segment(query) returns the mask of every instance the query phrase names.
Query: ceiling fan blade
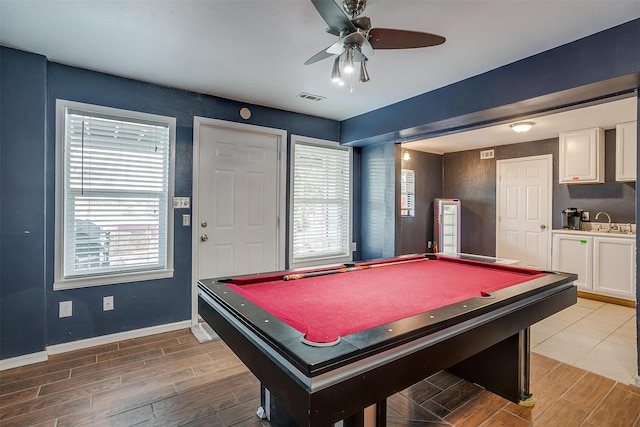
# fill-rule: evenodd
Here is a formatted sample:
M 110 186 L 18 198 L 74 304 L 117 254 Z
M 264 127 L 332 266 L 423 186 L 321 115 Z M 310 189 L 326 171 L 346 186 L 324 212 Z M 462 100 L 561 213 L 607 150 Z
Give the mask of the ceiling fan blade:
M 374 49 L 400 49 L 425 47 L 438 45 L 444 43 L 446 39 L 441 36 L 433 34 L 414 31 L 379 28 L 372 28 L 369 33 L 369 41 Z
M 328 33 L 338 36 L 342 33 L 344 34 L 348 34 L 356 31 L 356 27 L 343 12 L 339 6 L 332 0 L 310 0 L 329 27 L 327 30 Z
M 327 58 L 333 56 L 333 53 L 328 52 L 327 49 L 326 49 L 319 52 L 315 55 L 310 58 L 303 64 L 308 65 L 309 65 Z

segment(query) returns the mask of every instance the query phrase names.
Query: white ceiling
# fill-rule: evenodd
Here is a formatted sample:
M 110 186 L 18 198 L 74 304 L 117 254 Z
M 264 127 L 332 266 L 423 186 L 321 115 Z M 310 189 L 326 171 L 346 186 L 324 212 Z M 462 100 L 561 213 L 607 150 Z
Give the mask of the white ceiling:
M 526 133 L 515 133 L 510 126 L 513 122 L 483 128 L 434 138 L 414 141 L 403 144 L 404 148 L 438 154 L 491 147 L 533 141 L 538 141 L 551 138 L 558 138 L 558 133 L 595 127 L 600 127 L 606 130 L 615 128 L 616 124 L 637 120 L 637 98 L 633 96 L 628 98 L 611 102 L 569 111 L 533 118 L 524 117 L 516 122 L 529 121 L 536 124 Z
M 349 118 L 461 80 L 640 17 L 640 0 L 369 0 L 364 14 L 371 17 L 374 27 L 404 29 L 434 33 L 447 37 L 446 43 L 437 47 L 377 52 L 369 61 L 370 82 L 337 87 L 329 80 L 332 62 L 328 59 L 305 67 L 305 60 L 336 41 L 336 37 L 324 32 L 326 25 L 309 0 L 0 0 L 0 41 L 3 45 L 45 55 L 52 61 L 206 94 L 337 120 Z M 327 97 L 321 101 L 309 101 L 296 96 L 302 92 Z

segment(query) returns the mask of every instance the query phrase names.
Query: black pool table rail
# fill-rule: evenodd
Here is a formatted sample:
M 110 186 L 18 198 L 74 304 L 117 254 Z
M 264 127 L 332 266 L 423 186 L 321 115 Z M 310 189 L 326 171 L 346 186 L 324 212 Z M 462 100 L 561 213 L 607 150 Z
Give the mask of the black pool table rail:
M 479 296 L 440 308 L 341 337 L 337 345 L 322 347 L 311 346 L 303 342 L 303 333 L 294 328 L 226 286 L 227 279 L 206 279 L 199 282 L 199 290 L 225 309 L 233 318 L 265 342 L 281 356 L 310 378 L 385 350 L 464 322 L 513 303 L 524 300 L 530 296 L 574 281 L 577 277 L 571 274 L 547 272 L 545 276 L 492 292 L 489 298 Z
M 443 369 L 484 387 L 490 391 L 515 402 L 529 399 L 529 326 L 575 303 L 577 299 L 576 287 L 572 283 L 578 277 L 570 274 L 549 272 L 544 276 L 494 292 L 491 298 L 475 298 L 346 336 L 333 347 L 312 347 L 300 342 L 301 333 L 230 289 L 221 280 L 209 279 L 199 281 L 199 313 L 212 327 L 261 382 L 263 389 L 262 405 L 267 408 L 273 426 L 327 426 L 344 419 L 347 426 L 362 425 L 364 408 L 376 404 L 376 426 L 385 426 L 385 398 Z

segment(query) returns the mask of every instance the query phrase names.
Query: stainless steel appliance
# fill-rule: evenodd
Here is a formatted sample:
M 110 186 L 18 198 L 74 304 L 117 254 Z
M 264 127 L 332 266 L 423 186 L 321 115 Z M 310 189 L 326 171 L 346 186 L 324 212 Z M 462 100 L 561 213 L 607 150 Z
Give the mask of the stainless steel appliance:
M 434 232 L 435 252 L 453 253 L 457 253 L 461 252 L 460 245 L 460 230 L 461 208 L 460 200 L 456 199 L 448 199 L 436 198 L 434 201 Z
M 576 208 L 567 208 L 562 211 L 562 215 L 563 229 L 581 230 L 582 215 L 583 211 L 584 210 Z

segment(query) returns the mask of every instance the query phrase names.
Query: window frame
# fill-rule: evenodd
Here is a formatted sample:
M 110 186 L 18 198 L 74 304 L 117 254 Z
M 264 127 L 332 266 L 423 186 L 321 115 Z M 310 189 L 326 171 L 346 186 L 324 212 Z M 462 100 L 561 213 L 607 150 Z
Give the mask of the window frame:
M 77 102 L 56 99 L 55 144 L 56 165 L 55 170 L 55 208 L 54 277 L 53 290 L 60 290 L 161 279 L 174 277 L 174 214 L 172 204 L 174 193 L 175 169 L 176 117 L 171 117 Z M 94 114 L 98 116 L 107 115 L 133 121 L 157 122 L 168 125 L 169 135 L 169 155 L 166 216 L 167 214 L 166 267 L 159 269 L 153 269 L 90 275 L 79 277 L 64 277 L 64 252 L 65 220 L 64 216 L 65 200 L 65 160 L 66 138 L 66 113 L 68 109 L 79 110 L 89 115 Z
M 288 243 L 289 247 L 288 254 L 289 268 L 293 269 L 317 266 L 343 263 L 352 261 L 353 257 L 354 244 L 352 240 L 353 231 L 353 151 L 352 147 L 345 146 L 338 143 L 338 142 L 295 135 L 291 136 L 290 162 L 289 215 L 289 234 Z M 348 161 L 349 165 L 349 181 L 348 185 L 349 189 L 348 226 L 347 246 L 345 253 L 338 255 L 311 257 L 298 261 L 294 259 L 293 247 L 294 237 L 294 211 L 295 207 L 294 200 L 295 170 L 295 152 L 297 144 L 312 145 L 317 147 L 342 150 L 348 152 L 349 157 Z

